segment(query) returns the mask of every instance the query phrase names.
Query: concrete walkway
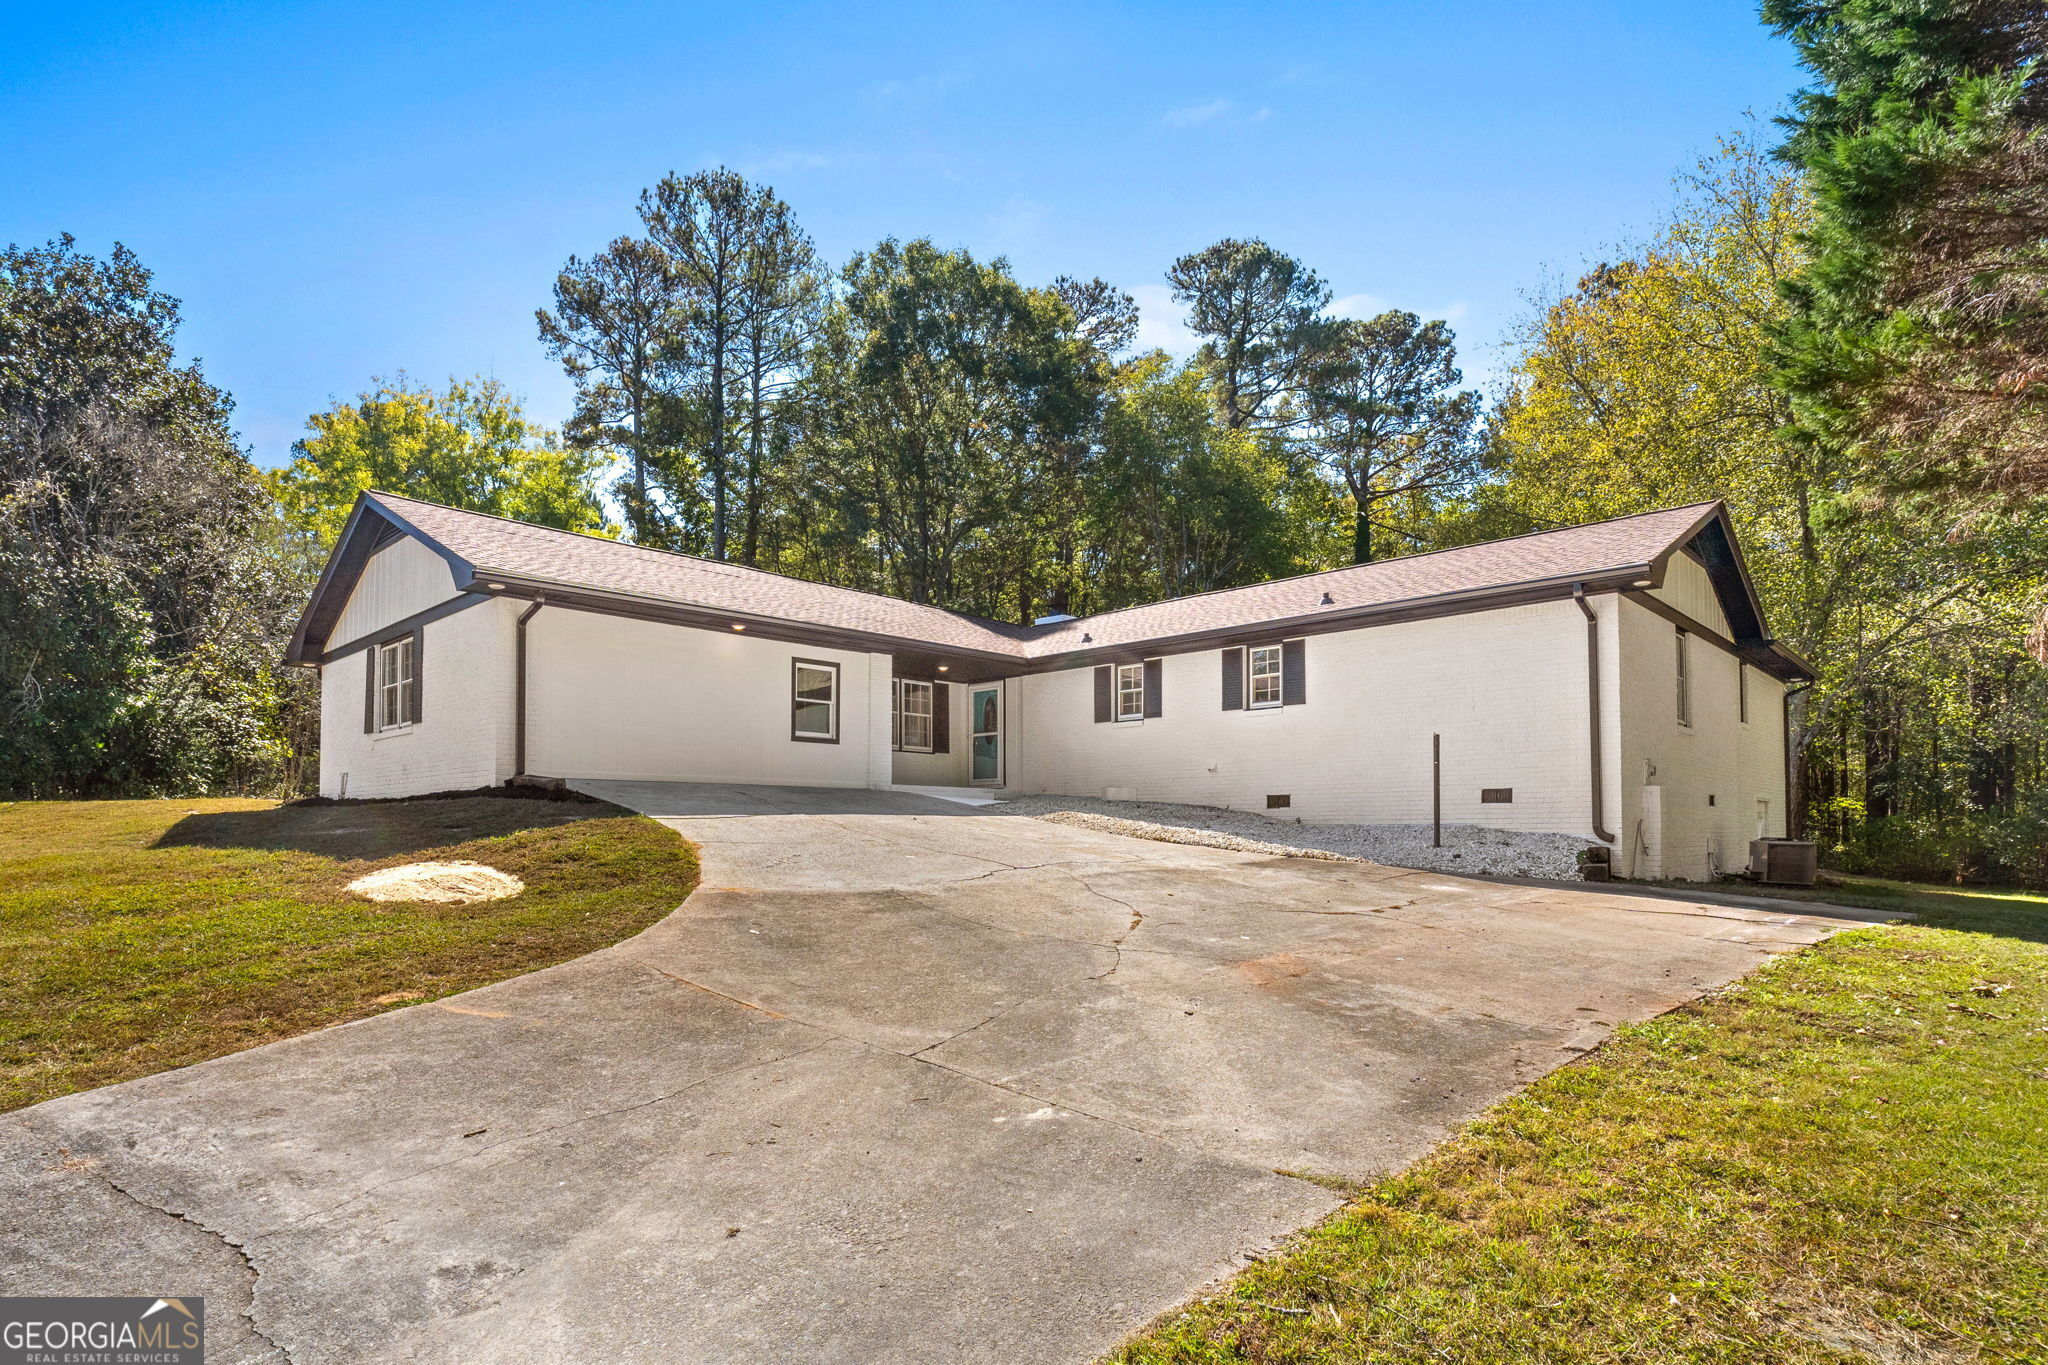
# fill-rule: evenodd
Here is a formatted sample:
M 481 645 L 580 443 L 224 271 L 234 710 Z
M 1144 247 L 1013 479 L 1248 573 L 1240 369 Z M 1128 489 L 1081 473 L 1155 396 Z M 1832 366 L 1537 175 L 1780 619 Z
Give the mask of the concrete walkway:
M 1497 1098 L 1594 1046 L 1618 1022 L 1652 1015 L 1841 926 L 1822 919 L 1131 840 L 904 793 L 590 783 L 585 788 L 668 822 L 701 847 L 704 883 L 677 913 L 620 946 L 500 985 L 0 1117 L 0 1288 L 9 1293 L 205 1294 L 211 1362 L 1082 1362 L 1339 1201 L 1327 1188 L 1284 1172 L 1366 1178 L 1403 1165 Z

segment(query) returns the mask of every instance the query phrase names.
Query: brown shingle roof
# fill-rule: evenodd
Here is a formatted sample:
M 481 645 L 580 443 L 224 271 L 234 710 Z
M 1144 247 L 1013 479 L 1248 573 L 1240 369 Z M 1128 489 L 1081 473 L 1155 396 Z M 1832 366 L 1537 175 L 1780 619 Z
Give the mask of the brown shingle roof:
M 1021 627 L 876 594 L 800 580 L 747 567 L 556 530 L 382 493 L 370 493 L 365 498 L 473 567 L 479 579 L 498 578 L 587 590 L 887 637 L 943 650 L 973 651 L 1034 660 L 1075 650 L 1113 648 L 1216 631 L 1466 594 L 1513 590 L 1517 586 L 1611 576 L 1651 564 L 1683 542 L 1713 516 L 1718 504 L 1700 504 L 1197 595 L 1039 627 Z
M 948 648 L 1015 655 L 1028 629 L 873 593 L 820 584 L 729 563 L 542 527 L 383 493 L 367 496 L 474 567 L 479 578 L 498 577 L 537 581 L 757 616 L 913 640 Z
M 1718 505 L 1706 503 L 1223 590 L 1104 613 L 1046 628 L 1026 644 L 1028 656 L 1037 657 L 1080 647 L 1081 635 L 1092 635 L 1091 649 L 1316 615 L 1320 612 L 1372 607 L 1560 579 L 1585 579 L 1649 564 L 1689 536 Z

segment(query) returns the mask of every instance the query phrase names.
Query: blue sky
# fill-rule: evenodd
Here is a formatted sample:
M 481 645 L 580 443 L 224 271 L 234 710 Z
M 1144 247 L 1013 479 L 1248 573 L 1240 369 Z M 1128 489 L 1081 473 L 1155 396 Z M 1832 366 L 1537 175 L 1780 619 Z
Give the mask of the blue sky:
M 261 463 L 284 459 L 307 414 L 403 368 L 417 378 L 493 373 L 550 422 L 567 414 L 570 388 L 536 343 L 532 318 L 562 261 L 632 229 L 636 194 L 667 171 L 727 164 L 777 188 L 831 260 L 896 234 L 1007 256 L 1026 282 L 1099 274 L 1140 298 L 1147 342 L 1184 346 L 1161 276 L 1172 258 L 1223 236 L 1260 236 L 1318 268 L 1350 312 L 1396 305 L 1454 321 L 1473 377 L 1487 373 L 1528 292 L 1654 218 L 1670 200 L 1669 176 L 1752 111 L 1770 114 L 1802 80 L 1786 47 L 1759 26 L 1752 5 L 1711 0 L 1233 5 L 1185 1 L 1030 8 L 669 4 L 9 5 L 0 79 L 0 239 L 29 244 L 68 230 L 95 253 L 125 241 L 184 304 L 183 348 L 238 399 L 238 426 Z

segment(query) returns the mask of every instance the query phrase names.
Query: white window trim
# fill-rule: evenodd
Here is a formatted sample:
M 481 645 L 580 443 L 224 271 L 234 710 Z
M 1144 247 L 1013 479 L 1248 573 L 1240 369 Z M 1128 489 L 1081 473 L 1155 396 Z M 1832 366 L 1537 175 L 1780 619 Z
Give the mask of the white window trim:
M 1677 722 L 1681 727 L 1691 728 L 1693 724 L 1693 714 L 1690 660 L 1690 635 L 1681 628 L 1676 630 L 1676 698 Z
M 792 659 L 791 686 L 790 736 L 793 742 L 837 743 L 839 739 L 841 688 L 841 669 L 835 661 Z M 827 707 L 828 729 L 823 732 L 797 730 L 796 723 L 798 706 L 805 703 L 798 695 L 798 682 L 802 670 L 807 668 L 827 673 L 831 679 L 829 696 L 821 701 L 808 704 L 822 704 Z
M 907 679 L 897 679 L 897 708 L 896 727 L 898 752 L 934 753 L 936 696 L 934 683 L 930 681 Z M 905 703 L 914 692 L 920 690 L 925 701 L 925 709 L 921 714 L 925 724 L 925 742 L 921 745 L 908 742 L 909 728 L 908 721 L 921 713 L 913 712 Z
M 1281 645 L 1276 643 L 1271 645 L 1250 646 L 1245 650 L 1245 677 L 1244 684 L 1245 710 L 1275 709 L 1284 705 L 1284 653 Z M 1273 666 L 1271 673 L 1259 674 L 1254 673 L 1255 661 L 1260 653 L 1270 653 Z M 1258 700 L 1256 682 L 1271 679 L 1272 695 L 1269 700 Z
M 377 734 L 402 732 L 410 729 L 416 720 L 411 714 L 416 658 L 412 636 L 408 635 L 376 646 L 377 688 L 376 706 Z M 404 670 L 397 678 L 387 680 L 387 659 L 396 656 L 404 661 Z M 394 698 L 398 717 L 393 720 Z
M 1116 671 L 1113 676 L 1114 692 L 1114 719 L 1118 722 L 1142 721 L 1145 717 L 1145 664 L 1140 662 L 1115 665 Z M 1128 694 L 1136 697 L 1136 709 L 1128 714 L 1125 710 L 1125 698 Z M 1125 679 L 1128 674 L 1136 679 L 1135 688 L 1126 687 Z

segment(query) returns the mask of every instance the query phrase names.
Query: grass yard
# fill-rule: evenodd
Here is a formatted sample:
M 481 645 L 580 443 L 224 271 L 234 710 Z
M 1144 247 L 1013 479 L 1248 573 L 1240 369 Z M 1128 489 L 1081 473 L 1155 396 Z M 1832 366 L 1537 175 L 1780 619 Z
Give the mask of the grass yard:
M 1459 1365 L 1693 1361 L 1753 1365 L 2048 1362 L 2048 901 L 2038 896 L 1858 881 L 1825 897 L 1921 914 L 1920 924 L 1862 928 L 1775 963 L 1720 995 L 1618 1033 L 1604 1048 L 1509 1100 L 1417 1167 L 1361 1191 L 1351 1206 L 1193 1307 L 1163 1319 L 1111 1358 L 1120 1365 L 1205 1362 L 1454 1362 Z
M 250 799 L 0 803 L 0 1111 L 203 1060 L 302 1032 L 472 988 L 572 958 L 635 933 L 673 909 L 697 880 L 693 849 L 668 828 L 601 803 L 468 798 L 326 806 L 285 806 Z M 343 891 L 344 884 L 374 868 L 428 860 L 473 860 L 518 876 L 527 889 L 505 899 L 469 905 L 371 903 Z

